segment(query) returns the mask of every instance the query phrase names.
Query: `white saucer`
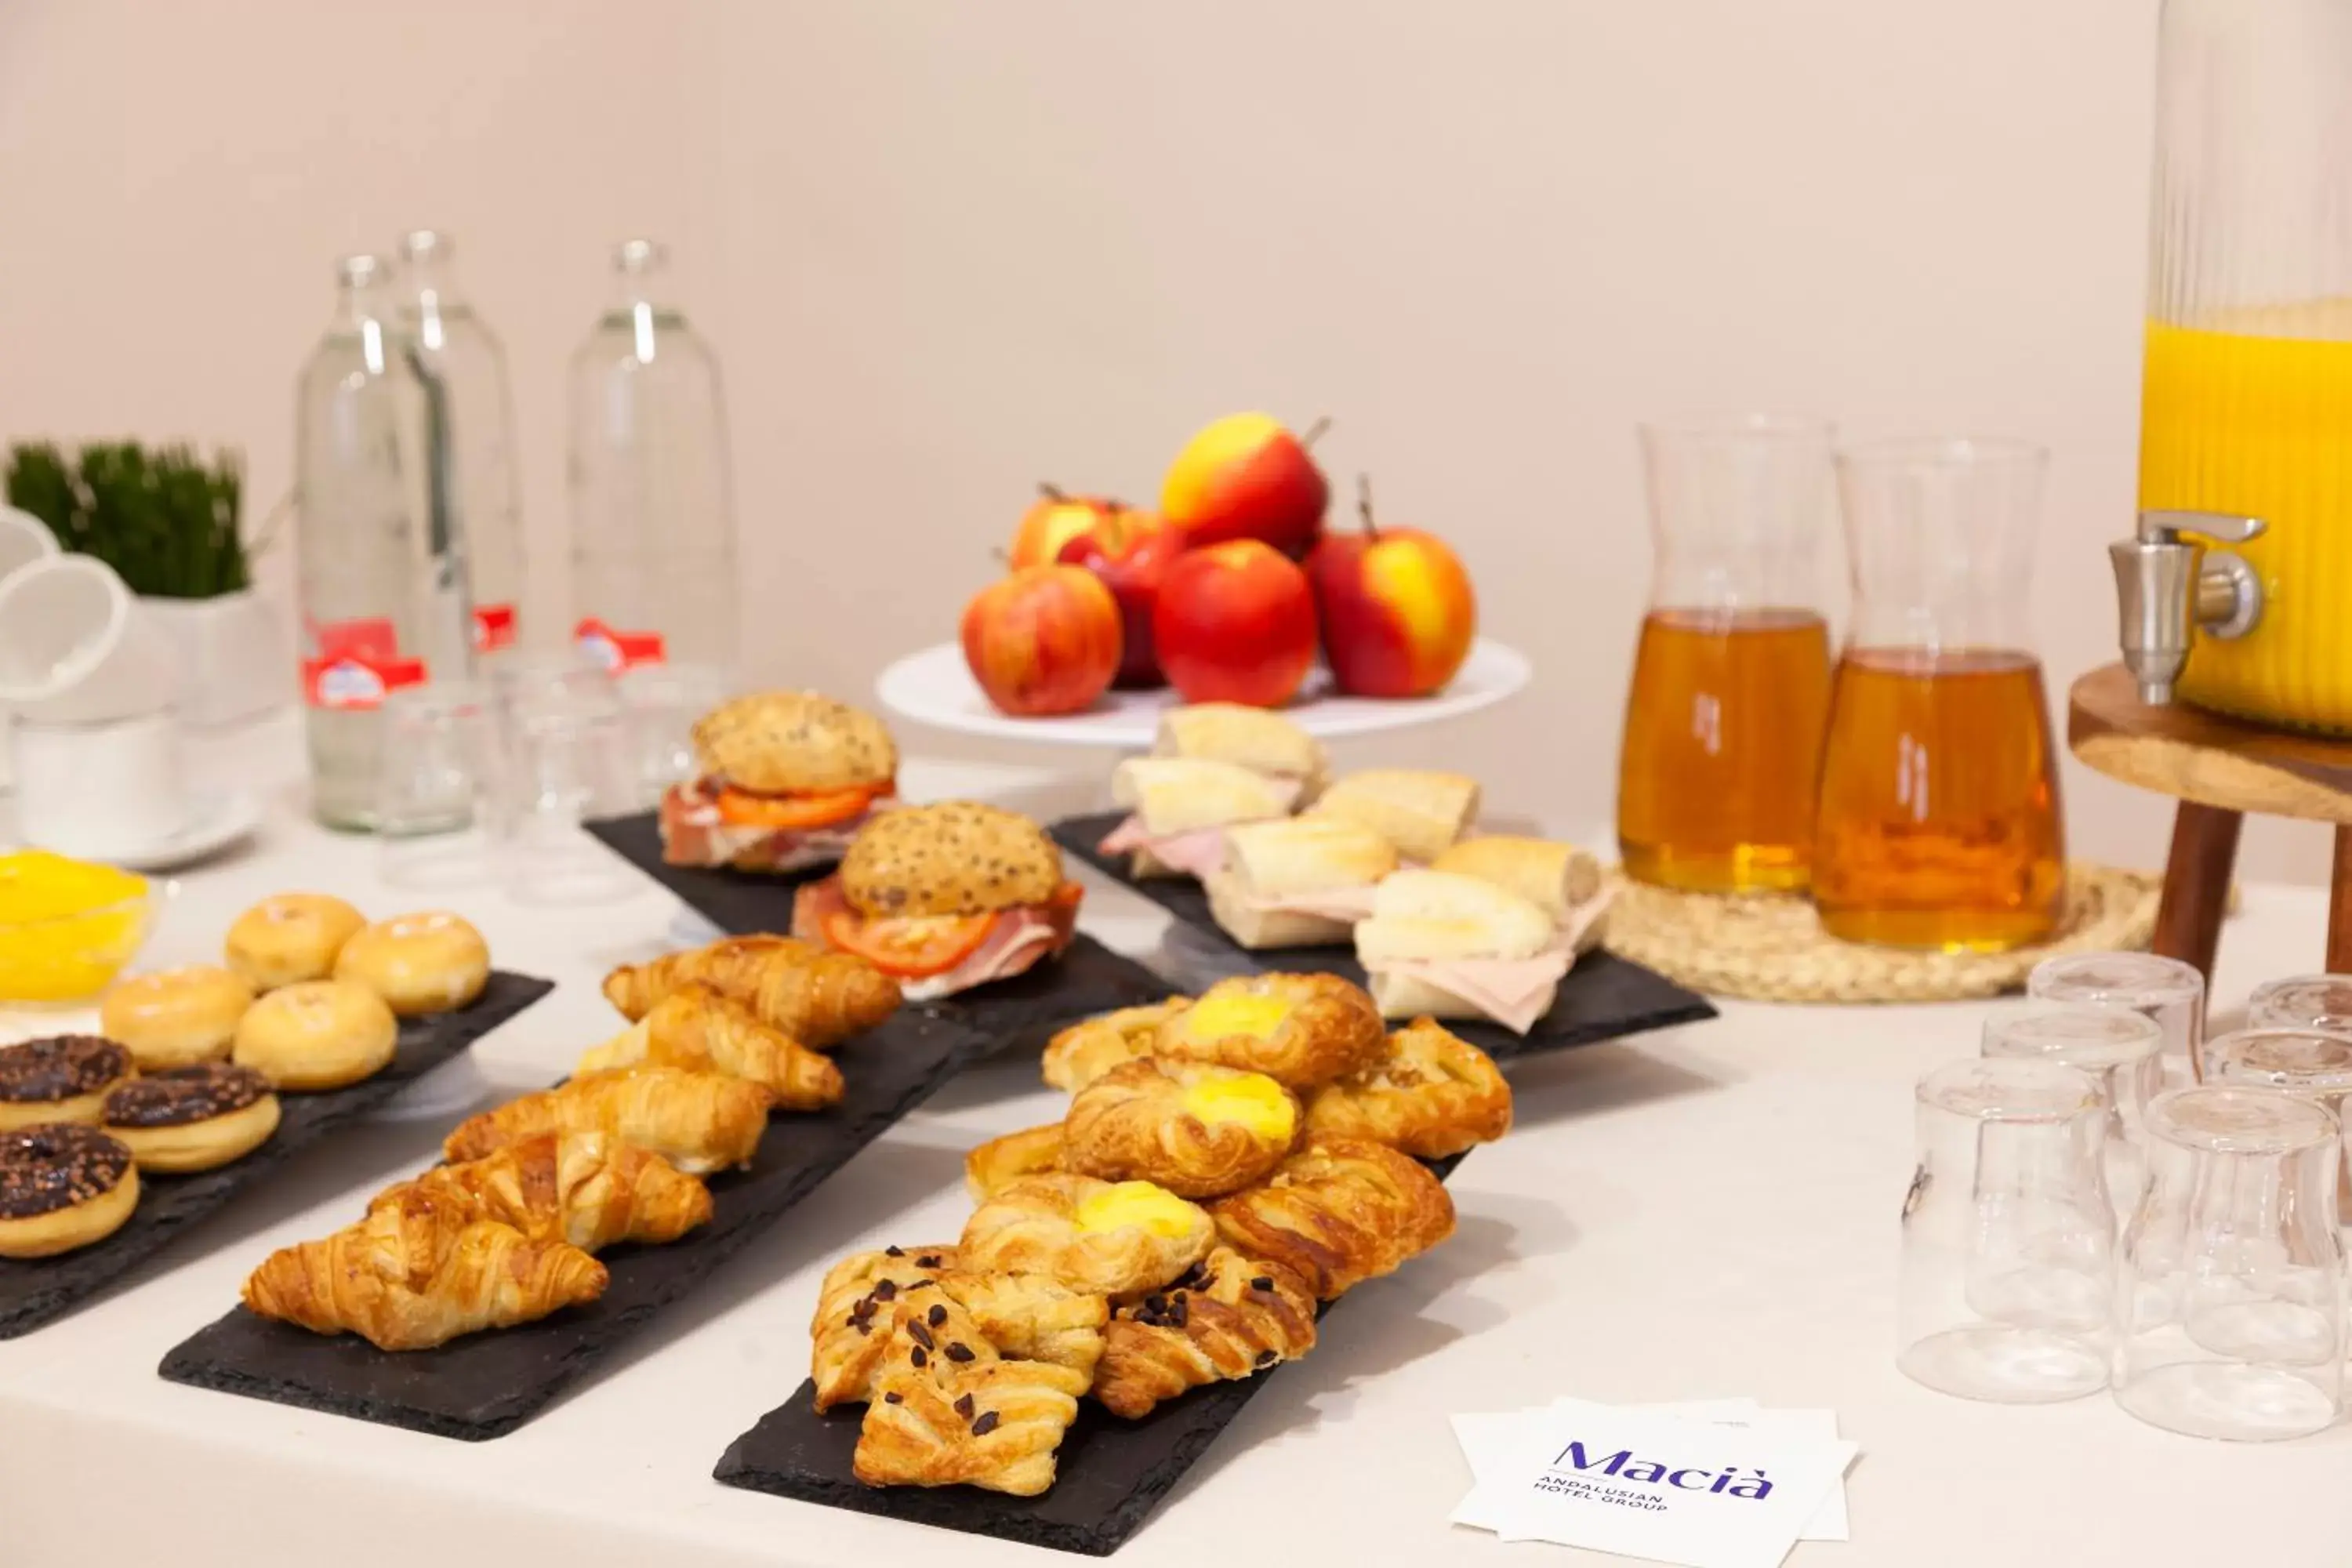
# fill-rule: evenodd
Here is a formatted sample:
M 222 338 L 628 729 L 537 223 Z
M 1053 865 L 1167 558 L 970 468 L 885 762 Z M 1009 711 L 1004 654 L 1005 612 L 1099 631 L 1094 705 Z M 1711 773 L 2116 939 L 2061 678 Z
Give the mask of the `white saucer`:
M 262 810 L 253 795 L 240 791 L 200 793 L 190 801 L 185 824 L 177 834 L 136 850 L 89 858 L 129 869 L 144 872 L 167 872 L 207 858 L 251 836 L 260 826 Z
M 1182 701 L 1172 689 L 1110 692 L 1087 713 L 1024 719 L 994 709 L 970 673 L 958 643 L 941 643 L 903 658 L 885 668 L 876 685 L 880 701 L 905 718 L 942 729 L 998 738 L 1118 748 L 1147 748 L 1154 742 L 1160 713 Z M 1492 639 L 1479 638 L 1453 681 L 1439 693 L 1423 699 L 1375 700 L 1335 695 L 1328 671 L 1318 666 L 1297 700 L 1281 711 L 1310 734 L 1331 738 L 1402 728 L 1458 717 L 1499 702 L 1521 690 L 1531 679 L 1531 664 L 1522 653 Z

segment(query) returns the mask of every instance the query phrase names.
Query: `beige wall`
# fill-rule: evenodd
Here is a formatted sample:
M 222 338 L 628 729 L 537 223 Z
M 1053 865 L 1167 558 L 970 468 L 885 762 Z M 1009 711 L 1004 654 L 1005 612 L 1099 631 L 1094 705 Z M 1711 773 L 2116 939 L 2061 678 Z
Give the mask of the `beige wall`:
M 516 370 L 527 513 L 543 560 L 562 538 L 562 363 L 603 297 L 606 243 L 638 229 L 672 241 L 684 301 L 720 343 L 732 395 L 753 665 L 760 675 L 858 689 L 891 654 L 944 635 L 1036 478 L 1150 497 L 1173 446 L 1206 416 L 1243 405 L 1339 421 L 1324 449 L 1336 473 L 1373 470 L 1388 512 L 1456 538 L 1478 573 L 1487 627 L 1538 655 L 1539 686 L 1517 706 L 1409 745 L 1469 760 L 1506 807 L 1607 820 L 1618 715 L 1648 553 L 1631 427 L 1644 412 L 1750 404 L 1821 410 L 1857 436 L 1965 430 L 2032 436 L 2055 448 L 2038 609 L 2044 656 L 2061 680 L 2110 656 L 2112 610 L 2101 547 L 2130 513 L 2155 0 L 1217 0 L 1205 4 L 568 1 L 5 0 L 0 31 L 0 433 L 178 432 L 246 447 L 258 496 L 287 482 L 293 373 L 330 307 L 331 258 L 420 222 L 445 226 Z M 2077 846 L 2126 862 L 2161 857 L 2164 809 L 2075 771 L 2067 780 Z M 2249 870 L 2313 878 L 2318 837 L 2268 825 L 2249 835 Z

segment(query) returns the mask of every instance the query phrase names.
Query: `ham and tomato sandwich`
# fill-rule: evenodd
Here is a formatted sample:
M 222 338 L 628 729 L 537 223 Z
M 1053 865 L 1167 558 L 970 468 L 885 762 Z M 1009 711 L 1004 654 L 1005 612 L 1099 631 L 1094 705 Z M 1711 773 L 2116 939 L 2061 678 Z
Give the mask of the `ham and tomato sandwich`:
M 1065 877 L 1059 850 L 1035 822 L 1013 811 L 972 802 L 896 808 L 875 816 L 850 845 L 837 874 L 797 889 L 793 913 L 793 935 L 856 956 L 898 980 L 906 1000 L 926 1002 L 1017 975 L 1062 954 L 1072 942 L 1083 889 Z
M 1226 830 L 1241 825 L 1287 817 L 1296 800 L 1296 785 L 1231 762 L 1154 756 L 1128 759 L 1116 766 L 1112 781 L 1113 802 L 1131 814 L 1097 845 L 1103 855 L 1128 854 L 1133 879 L 1188 877 L 1202 880 L 1223 862 Z
M 1203 879 L 1213 919 L 1240 946 L 1258 950 L 1347 943 L 1356 922 L 1372 913 L 1375 886 L 1400 868 L 1397 851 L 1384 837 L 1355 823 L 1312 815 L 1236 826 L 1224 833 L 1224 861 Z
M 1549 1012 L 1575 954 L 1565 936 L 1540 905 L 1489 880 L 1449 871 L 1408 868 L 1385 879 L 1375 890 L 1370 915 L 1354 927 L 1357 955 L 1368 973 L 1370 993 L 1386 1018 L 1490 1019 L 1523 1036 Z
M 1170 709 L 1161 716 L 1153 750 L 1154 756 L 1225 763 L 1259 773 L 1287 792 L 1290 810 L 1316 797 L 1328 779 L 1328 760 L 1320 742 L 1287 719 L 1269 710 L 1229 702 L 1205 702 Z
M 1457 773 L 1404 769 L 1375 769 L 1347 774 L 1330 785 L 1309 808 L 1312 815 L 1339 818 L 1370 828 L 1389 841 L 1405 861 L 1425 866 L 1464 837 L 1477 816 L 1481 788 L 1475 780 Z
M 783 873 L 838 863 L 859 829 L 895 801 L 898 752 L 888 730 L 871 713 L 814 693 L 777 691 L 748 695 L 727 702 L 697 721 L 691 732 L 698 775 L 667 791 L 656 817 L 667 864 Z

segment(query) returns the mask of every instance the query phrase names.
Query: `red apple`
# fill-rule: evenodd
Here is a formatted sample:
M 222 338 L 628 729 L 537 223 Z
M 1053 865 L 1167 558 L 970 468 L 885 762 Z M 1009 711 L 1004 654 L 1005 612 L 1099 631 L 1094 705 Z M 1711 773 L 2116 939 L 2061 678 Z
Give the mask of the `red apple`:
M 1076 713 L 1091 706 L 1109 686 L 1120 662 L 1122 639 L 1119 607 L 1109 588 L 1090 571 L 1073 565 L 1047 564 L 1019 570 L 981 590 L 964 608 L 960 631 L 962 649 L 972 675 L 993 704 L 1009 714 L 1029 716 Z
M 1024 511 L 1009 550 L 1009 565 L 1015 570 L 1054 563 L 1066 541 L 1093 528 L 1108 514 L 1129 510 L 1117 500 L 1098 497 L 1069 495 L 1051 484 L 1039 485 L 1040 499 Z
M 1467 656 L 1476 632 L 1476 602 L 1469 575 L 1454 552 L 1438 538 L 1415 528 L 1376 525 L 1373 520 L 1368 482 L 1360 481 L 1360 532 L 1326 534 L 1306 563 L 1322 628 L 1324 652 L 1339 690 L 1374 699 L 1422 697 L 1438 691 L 1453 678 Z
M 1058 561 L 1085 567 L 1103 580 L 1118 602 L 1121 615 L 1124 650 L 1114 684 L 1124 689 L 1151 689 L 1166 684 L 1155 653 L 1151 620 L 1164 571 L 1179 553 L 1179 538 L 1150 514 L 1123 508 L 1112 511 L 1060 547 Z
M 1223 700 L 1269 708 L 1280 706 L 1296 694 L 1312 665 L 1317 644 L 1317 621 L 1312 592 L 1304 571 L 1269 545 L 1257 540 L 1234 540 L 1184 552 L 1166 568 L 1152 622 L 1157 653 L 1168 678 L 1187 702 Z
M 1197 432 L 1181 451 L 1163 479 L 1161 518 L 1193 547 L 1240 538 L 1260 539 L 1295 560 L 1303 558 L 1319 535 L 1328 498 L 1328 485 L 1308 452 L 1325 425 L 1319 420 L 1302 440 L 1266 414 L 1254 413 L 1225 416 Z

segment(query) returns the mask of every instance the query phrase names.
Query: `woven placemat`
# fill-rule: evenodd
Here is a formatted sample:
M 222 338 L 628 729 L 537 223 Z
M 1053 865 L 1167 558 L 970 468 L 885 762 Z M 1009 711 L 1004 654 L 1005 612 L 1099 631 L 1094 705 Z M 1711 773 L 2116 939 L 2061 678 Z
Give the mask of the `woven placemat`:
M 1988 997 L 2021 988 L 2034 965 L 2057 952 L 2144 949 L 2153 933 L 2162 877 L 2075 861 L 2070 864 L 2066 907 L 2057 938 L 2040 945 L 1995 953 L 1944 952 L 1852 944 L 1826 935 L 1810 901 L 1796 895 L 1735 896 L 1676 892 L 1633 882 L 1612 871 L 1616 889 L 1605 939 L 1607 948 L 1704 994 L 1756 1000 L 1815 1003 L 1908 1003 Z

